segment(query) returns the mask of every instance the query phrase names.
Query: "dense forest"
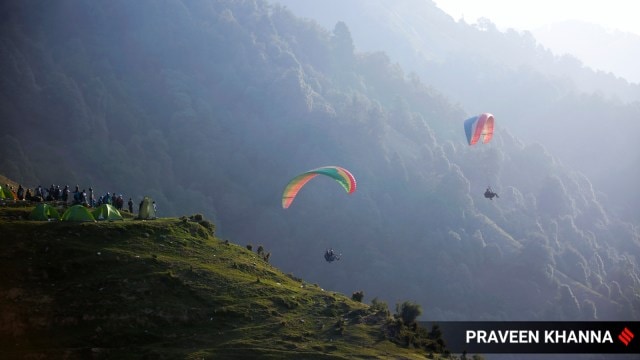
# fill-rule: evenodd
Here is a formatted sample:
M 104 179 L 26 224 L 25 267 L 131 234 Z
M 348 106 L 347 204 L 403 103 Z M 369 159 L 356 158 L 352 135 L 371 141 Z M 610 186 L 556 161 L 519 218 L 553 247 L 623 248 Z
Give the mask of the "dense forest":
M 91 186 L 99 193 L 115 190 L 138 199 L 145 194 L 157 200 L 160 216 L 200 212 L 215 221 L 220 235 L 238 243 L 262 245 L 272 253 L 271 263 L 306 280 L 345 293 L 363 289 L 366 301 L 378 297 L 392 304 L 409 298 L 423 305 L 425 319 L 574 320 L 637 320 L 640 309 L 640 271 L 637 258 L 640 251 L 637 190 L 622 202 L 620 193 L 607 194 L 591 179 L 602 174 L 586 172 L 568 156 L 582 153 L 599 163 L 615 163 L 608 171 L 614 179 L 629 173 L 613 190 L 630 190 L 638 178 L 626 166 L 638 162 L 638 151 L 625 140 L 636 132 L 621 128 L 624 123 L 637 129 L 640 107 L 637 102 L 628 102 L 566 88 L 553 93 L 554 84 L 564 82 L 526 67 L 479 66 L 483 59 L 445 60 L 427 71 L 461 79 L 445 89 L 437 79 L 406 70 L 385 51 L 359 51 L 348 22 L 339 21 L 327 28 L 312 20 L 297 17 L 285 7 L 258 0 L 232 1 L 26 1 L 3 2 L 0 6 L 0 116 L 4 121 L 0 139 L 0 172 L 28 186 L 56 184 Z M 358 190 L 349 196 L 330 179 L 314 178 L 286 211 L 280 205 L 283 187 L 296 174 L 325 164 L 347 167 L 357 179 Z M 469 148 L 461 125 L 467 117 L 503 105 L 493 141 Z M 470 42 L 511 40 L 503 45 L 529 41 L 527 35 L 475 28 L 451 21 L 450 28 L 464 27 Z M 495 97 L 484 106 L 460 100 L 471 97 L 481 101 L 489 90 L 466 96 L 461 92 L 488 83 Z M 575 123 L 550 122 L 551 114 L 585 122 L 575 133 L 564 127 Z M 321 254 L 331 246 L 343 255 L 340 261 L 327 264 Z M 501 195 L 490 202 L 481 195 L 488 184 Z M 539 139 L 549 133 L 564 134 L 545 143 Z M 570 148 L 559 158 L 552 149 L 559 146 Z M 561 141 L 577 136 L 586 142 Z M 459 99 L 448 94 L 459 91 Z

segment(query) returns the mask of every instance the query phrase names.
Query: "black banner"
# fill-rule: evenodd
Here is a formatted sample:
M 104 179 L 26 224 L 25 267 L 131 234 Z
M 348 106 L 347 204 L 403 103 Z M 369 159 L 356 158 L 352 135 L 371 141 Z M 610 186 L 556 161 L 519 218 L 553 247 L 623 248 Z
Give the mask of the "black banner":
M 453 353 L 514 354 L 566 354 L 570 353 L 579 354 L 640 354 L 640 322 L 633 321 L 569 322 L 480 322 L 425 322 L 419 324 L 430 331 L 434 325 L 439 327 L 448 350 Z

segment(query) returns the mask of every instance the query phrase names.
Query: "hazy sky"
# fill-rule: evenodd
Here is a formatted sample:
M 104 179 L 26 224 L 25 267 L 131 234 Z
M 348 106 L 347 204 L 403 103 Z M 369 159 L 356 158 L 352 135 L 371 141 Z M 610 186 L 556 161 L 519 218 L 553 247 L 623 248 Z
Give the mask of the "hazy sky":
M 602 25 L 608 28 L 618 29 L 640 35 L 640 23 L 638 19 L 637 2 L 632 0 L 519 0 L 515 1 L 495 0 L 433 0 L 437 6 L 452 16 L 456 21 L 463 17 L 467 23 L 475 23 L 477 18 L 482 17 L 488 18 L 500 29 L 513 28 L 517 30 L 531 30 L 547 24 L 567 20 L 581 20 Z

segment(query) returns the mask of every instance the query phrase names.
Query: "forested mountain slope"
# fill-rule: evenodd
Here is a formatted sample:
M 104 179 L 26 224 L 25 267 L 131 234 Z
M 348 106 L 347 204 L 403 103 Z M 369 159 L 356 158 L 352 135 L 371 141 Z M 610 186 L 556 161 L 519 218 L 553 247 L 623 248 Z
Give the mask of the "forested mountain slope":
M 638 268 L 639 230 L 609 210 L 588 177 L 559 162 L 546 148 L 509 130 L 509 116 L 501 115 L 494 139 L 487 145 L 468 147 L 461 124 L 470 115 L 415 75 L 409 75 L 384 52 L 358 53 L 347 24 L 338 22 L 331 31 L 263 1 L 121 1 L 97 2 L 87 1 L 22 1 L 2 4 L 0 115 L 4 124 L 0 139 L 0 172 L 29 186 L 65 183 L 92 186 L 99 192 L 123 188 L 130 195 L 150 194 L 159 203 L 160 215 L 200 212 L 215 220 L 222 235 L 240 243 L 260 243 L 272 250 L 272 264 L 342 293 L 363 289 L 369 298 L 379 296 L 392 303 L 409 298 L 423 305 L 427 319 L 633 319 L 640 308 Z M 286 211 L 279 206 L 283 187 L 294 175 L 322 165 L 340 165 L 350 170 L 358 181 L 358 190 L 350 196 L 331 180 L 314 178 Z M 344 255 L 341 261 L 327 265 L 321 253 L 331 246 Z M 490 201 L 481 196 L 487 184 L 497 190 L 501 198 Z
M 500 125 L 526 141 L 541 143 L 566 165 L 587 175 L 606 201 L 608 208 L 637 225 L 640 218 L 639 195 L 635 184 L 640 183 L 640 150 L 634 136 L 640 129 L 640 84 L 629 82 L 612 74 L 588 68 L 571 55 L 553 53 L 541 45 L 530 32 L 501 31 L 488 19 L 455 21 L 429 0 L 394 1 L 390 0 L 317 1 L 309 0 L 272 0 L 273 3 L 283 4 L 299 15 L 314 19 L 330 29 L 340 20 L 350 27 L 358 51 L 384 51 L 407 71 L 419 75 L 424 83 L 435 88 L 471 114 L 490 111 L 502 120 Z M 610 53 L 602 54 L 607 57 L 616 56 Z

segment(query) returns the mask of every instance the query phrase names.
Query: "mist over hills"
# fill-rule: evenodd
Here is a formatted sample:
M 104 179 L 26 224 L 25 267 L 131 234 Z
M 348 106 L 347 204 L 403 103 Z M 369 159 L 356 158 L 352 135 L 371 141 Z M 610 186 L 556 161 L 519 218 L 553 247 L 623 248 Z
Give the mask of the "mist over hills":
M 599 25 L 580 21 L 564 21 L 531 30 L 536 39 L 557 54 L 569 53 L 582 60 L 592 68 L 624 78 L 633 83 L 640 83 L 640 72 L 634 60 L 640 57 L 640 36 L 631 33 L 605 28 Z
M 638 193 L 633 184 L 640 183 L 640 151 L 632 136 L 640 129 L 639 113 L 640 85 L 602 71 L 593 70 L 571 55 L 553 53 L 528 32 L 521 33 L 511 29 L 503 33 L 488 19 L 479 19 L 478 24 L 468 24 L 464 21 L 455 21 L 429 0 L 392 1 L 388 0 L 369 1 L 359 0 L 345 2 L 330 0 L 321 2 L 309 1 L 272 0 L 273 3 L 283 4 L 298 15 L 313 19 L 329 29 L 339 20 L 348 24 L 359 51 L 384 51 L 408 72 L 416 73 L 426 85 L 433 87 L 470 114 L 490 111 L 502 120 L 500 124 L 527 142 L 539 142 L 562 162 L 585 174 L 610 201 L 607 206 L 631 222 L 640 218 Z M 592 28 L 586 37 L 596 41 L 603 33 Z M 632 61 L 634 48 L 630 48 L 619 61 Z M 603 49 L 602 57 L 613 57 Z
M 508 67 L 463 55 L 428 67 L 427 74 L 409 73 L 390 52 L 362 52 L 352 22 L 338 22 L 327 28 L 263 1 L 96 1 L 48 1 L 3 2 L 0 42 L 0 115 L 5 125 L 0 138 L 0 173 L 30 186 L 64 183 L 92 186 L 99 192 L 124 189 L 125 195 L 151 195 L 158 202 L 161 216 L 201 212 L 216 222 L 220 234 L 239 243 L 261 244 L 270 249 L 274 265 L 331 289 L 347 293 L 357 290 L 392 303 L 409 298 L 423 305 L 427 319 L 561 320 L 566 319 L 637 319 L 640 306 L 638 256 L 640 247 L 636 183 L 638 153 L 629 149 L 640 109 L 637 104 L 611 100 L 602 95 L 574 92 L 565 82 L 518 64 Z M 302 191 L 289 210 L 280 209 L 281 191 L 288 180 L 303 171 L 330 163 L 348 168 L 358 180 L 358 191 L 348 197 L 332 180 L 317 179 Z M 461 124 L 472 113 L 494 109 L 499 126 L 490 144 L 468 147 Z M 497 44 L 522 41 L 525 49 L 537 51 L 529 36 L 472 27 L 443 19 L 439 30 L 463 28 L 469 43 L 495 39 Z M 610 162 L 614 153 L 615 165 L 606 168 L 608 179 L 625 179 L 602 189 L 604 175 L 580 167 Z M 338 263 L 326 264 L 321 253 L 331 246 L 344 255 Z M 501 194 L 492 202 L 481 195 L 488 184 Z M 584 127 L 571 122 L 542 120 L 582 119 Z M 569 61 L 566 68 L 579 72 L 585 70 Z M 504 59 L 519 52 L 504 50 Z M 617 126 L 602 126 L 606 117 Z M 439 43 L 452 42 L 453 32 Z

